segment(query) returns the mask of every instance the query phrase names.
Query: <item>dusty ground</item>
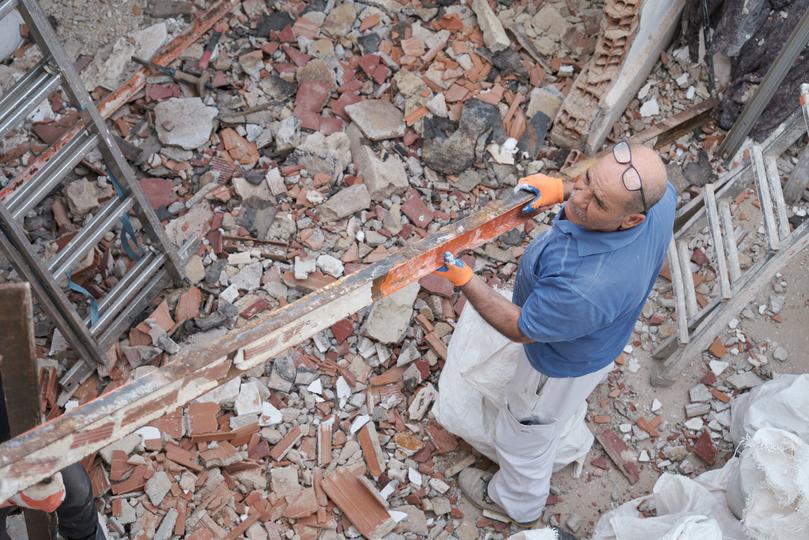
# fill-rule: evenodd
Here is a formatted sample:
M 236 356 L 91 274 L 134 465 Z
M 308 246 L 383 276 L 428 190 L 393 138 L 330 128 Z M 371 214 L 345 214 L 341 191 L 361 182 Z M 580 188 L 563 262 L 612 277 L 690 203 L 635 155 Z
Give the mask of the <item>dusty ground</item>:
M 573 479 L 569 468 L 554 475 L 553 486 L 558 490 L 560 500 L 548 509 L 563 525 L 573 512 L 585 519 L 579 534 L 586 538 L 601 514 L 627 500 L 650 492 L 659 473 L 648 465 L 643 465 L 640 482 L 631 487 L 623 475 L 613 467 L 605 471 L 596 468 L 588 461 L 580 479 Z M 42 1 L 46 13 L 55 15 L 60 24 L 59 32 L 71 52 L 90 53 L 110 43 L 114 38 L 134 29 L 146 26 L 150 20 L 145 14 L 146 6 L 144 0 L 113 0 L 108 2 L 96 0 Z M 769 339 L 786 348 L 790 355 L 787 363 L 771 362 L 772 371 L 778 373 L 801 373 L 809 371 L 809 357 L 800 353 L 809 348 L 809 334 L 805 330 L 807 323 L 806 307 L 809 296 L 809 283 L 806 279 L 809 253 L 789 262 L 783 273 L 787 294 L 782 314 L 784 322 L 777 324 L 765 317 L 746 319 L 740 317 L 742 330 L 757 342 Z M 670 388 L 654 388 L 649 385 L 649 372 L 655 361 L 642 351 L 636 353 L 642 368 L 636 373 L 624 372 L 624 381 L 634 395 L 632 400 L 646 411 L 655 397 L 663 403 L 660 413 L 672 425 L 684 419 L 683 408 L 688 401 L 688 390 L 700 380 L 707 370 L 706 361 L 700 358 L 694 358 L 683 376 Z M 477 512 L 464 500 L 459 504 L 466 515 L 465 519 L 474 525 Z M 591 398 L 591 404 L 607 399 L 608 388 L 603 384 Z M 762 290 L 751 309 L 755 310 L 758 304 L 766 303 L 771 290 Z M 618 414 L 610 409 L 609 413 L 617 420 Z

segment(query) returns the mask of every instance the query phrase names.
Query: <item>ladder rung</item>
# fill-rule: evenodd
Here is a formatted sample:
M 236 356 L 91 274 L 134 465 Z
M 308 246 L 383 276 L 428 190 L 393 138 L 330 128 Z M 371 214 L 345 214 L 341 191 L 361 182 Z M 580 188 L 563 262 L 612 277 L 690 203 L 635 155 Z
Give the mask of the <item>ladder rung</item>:
M 775 208 L 778 219 L 778 230 L 780 239 L 783 240 L 790 234 L 786 205 L 777 166 L 776 157 L 769 156 L 764 158 L 767 175 L 772 197 L 775 204 Z
M 683 280 L 680 263 L 674 239 L 671 239 L 668 249 L 668 262 L 671 276 L 674 287 L 676 306 L 676 314 L 678 326 L 678 341 L 682 344 L 687 344 L 690 340 L 688 322 L 688 315 L 686 309 L 685 297 Z
M 129 329 L 138 316 L 148 305 L 149 299 L 154 296 L 154 290 L 162 289 L 166 287 L 166 283 L 170 280 L 167 269 L 164 263 L 156 273 L 137 290 L 136 296 L 130 300 L 119 314 L 97 338 L 100 347 L 107 348 L 113 344 L 121 333 Z
M 730 203 L 725 199 L 719 200 L 719 211 L 720 217 L 724 231 L 724 237 L 727 250 L 730 277 L 731 283 L 735 285 L 741 277 L 741 270 L 739 261 L 737 244 L 735 230 L 730 209 Z
M 771 199 L 768 179 L 761 146 L 757 144 L 753 144 L 751 148 L 752 152 L 754 168 L 754 175 L 762 211 L 764 218 L 765 228 L 770 249 L 774 251 L 780 249 L 780 243 Z
M 25 100 L 25 96 L 29 94 L 32 88 L 36 87 L 36 81 L 41 81 L 48 73 L 46 67 L 48 66 L 49 58 L 45 57 L 29 71 L 17 80 L 13 87 L 0 97 L 0 111 L 8 111 L 13 108 L 15 104 L 18 104 Z
M 705 185 L 705 199 L 709 222 L 715 251 L 720 282 L 720 292 L 723 299 L 730 299 L 732 296 L 732 292 L 725 253 L 724 244 L 719 218 L 714 185 L 711 183 Z
M 113 224 L 133 206 L 133 200 L 129 197 L 122 199 L 115 197 L 106 204 L 57 255 L 49 264 L 49 271 L 59 280 L 78 260 L 82 258 L 93 245 L 108 231 L 112 228 Z
M 140 293 L 145 294 L 154 294 L 144 285 L 165 261 L 165 257 L 148 251 L 124 276 L 99 303 L 99 317 L 95 324 L 90 328 L 91 334 L 98 340 L 99 336 L 107 329 L 119 313 L 128 306 L 132 304 L 132 300 Z M 89 326 L 89 317 L 85 321 Z
M 41 168 L 31 180 L 13 192 L 8 201 L 8 208 L 15 220 L 21 220 L 27 212 L 38 205 L 81 160 L 98 142 L 98 135 L 85 129 L 75 138 L 66 145 Z
M 9 132 L 31 112 L 60 85 L 61 79 L 59 73 L 52 73 L 43 67 L 39 76 L 30 81 L 30 90 L 22 91 L 11 96 L 7 103 L 0 103 L 0 138 Z M 11 92 L 17 91 L 17 85 Z
M 13 11 L 17 7 L 18 1 L 16 0 L 7 0 L 3 1 L 0 1 L 0 19 L 2 19 Z
M 698 313 L 699 309 L 697 302 L 695 287 L 690 265 L 691 255 L 686 241 L 682 240 L 677 240 L 676 245 L 681 269 L 684 288 L 686 305 L 688 317 L 693 317 Z

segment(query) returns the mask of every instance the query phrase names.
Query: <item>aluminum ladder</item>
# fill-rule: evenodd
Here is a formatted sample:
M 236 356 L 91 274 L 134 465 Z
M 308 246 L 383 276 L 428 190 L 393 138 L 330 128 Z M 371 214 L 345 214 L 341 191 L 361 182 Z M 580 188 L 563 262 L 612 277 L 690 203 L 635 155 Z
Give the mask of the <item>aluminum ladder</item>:
M 654 351 L 653 356 L 664 361 L 652 370 L 651 383 L 656 386 L 670 386 L 690 360 L 701 356 L 715 338 L 723 332 L 726 326 L 793 257 L 809 246 L 809 219 L 791 232 L 776 159 L 808 131 L 801 112 L 797 111 L 760 144 L 750 143 L 747 147 L 751 158 L 713 182 L 705 185 L 702 196 L 688 205 L 694 208 L 678 211 L 678 216 L 686 215 L 675 224 L 676 231 L 668 249 L 668 261 L 674 293 L 677 331 Z M 767 251 L 743 273 L 739 261 L 737 231 L 742 230 L 734 224 L 731 208 L 732 199 L 747 188 L 751 174 L 754 180 L 766 241 Z M 703 223 L 706 216 L 711 238 L 710 262 L 716 272 L 719 285 L 717 295 L 699 304 L 690 264 L 692 253 L 688 241 Z
M 80 115 L 85 127 L 30 178 L 0 200 L 0 246 L 18 273 L 30 283 L 41 305 L 84 362 L 77 362 L 62 380 L 64 391 L 70 394 L 93 370 L 95 365 L 107 365 L 106 352 L 123 331 L 127 330 L 152 299 L 171 281 L 183 280 L 182 254 L 170 243 L 157 216 L 149 204 L 129 166 L 42 10 L 35 0 L 0 0 L 0 18 L 18 9 L 43 57 L 42 61 L 20 79 L 13 88 L 0 98 L 0 139 L 16 128 L 42 101 L 61 88 Z M 70 171 L 95 147 L 100 151 L 110 180 L 118 194 L 94 210 L 91 218 L 53 258 L 46 261 L 37 253 L 24 228 L 24 217 L 62 183 Z M 121 226 L 121 238 L 115 243 L 133 259 L 125 275 L 98 300 L 84 288 L 85 301 L 81 313 L 68 296 L 71 268 L 89 253 L 108 231 L 113 230 Z M 145 234 L 136 239 L 128 217 L 131 212 L 138 217 Z

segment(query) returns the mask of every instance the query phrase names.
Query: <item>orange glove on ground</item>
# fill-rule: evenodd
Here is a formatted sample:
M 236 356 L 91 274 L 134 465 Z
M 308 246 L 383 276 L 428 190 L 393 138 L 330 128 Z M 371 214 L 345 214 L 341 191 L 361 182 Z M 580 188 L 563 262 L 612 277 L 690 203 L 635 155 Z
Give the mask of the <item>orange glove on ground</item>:
M 444 265 L 437 269 L 438 275 L 446 278 L 452 282 L 456 287 L 460 287 L 466 284 L 473 276 L 473 270 L 460 259 L 455 257 L 449 252 L 444 252 Z
M 564 185 L 561 179 L 555 178 L 540 173 L 520 178 L 513 192 L 523 191 L 535 194 L 534 200 L 521 209 L 523 214 L 530 214 L 537 211 L 540 207 L 550 206 L 564 201 Z
M 17 493 L 0 506 L 1 507 L 15 505 L 24 508 L 29 508 L 43 511 L 49 513 L 56 511 L 65 499 L 65 488 L 61 473 L 56 474 L 24 490 Z

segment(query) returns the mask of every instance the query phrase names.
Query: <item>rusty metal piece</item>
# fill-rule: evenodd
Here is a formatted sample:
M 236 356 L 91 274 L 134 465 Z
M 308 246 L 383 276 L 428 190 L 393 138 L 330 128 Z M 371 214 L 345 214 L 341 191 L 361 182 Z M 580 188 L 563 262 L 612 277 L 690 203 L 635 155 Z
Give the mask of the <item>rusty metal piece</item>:
M 226 382 L 303 342 L 336 322 L 430 273 L 442 264 L 442 254 L 448 250 L 473 249 L 526 222 L 519 209 L 533 197 L 521 192 L 491 203 L 481 210 L 455 223 L 448 225 L 381 261 L 334 282 L 321 289 L 279 309 L 260 315 L 238 329 L 228 332 L 215 343 L 199 344 L 185 348 L 163 367 L 118 388 L 0 446 L 0 501 L 60 469 L 85 457 Z
M 220 0 L 207 11 L 199 16 L 189 27 L 169 43 L 152 59 L 153 63 L 162 66 L 167 66 L 179 58 L 180 54 L 212 28 L 218 21 L 240 3 L 236 0 Z M 33 178 L 41 168 L 84 129 L 89 125 L 88 119 L 83 117 L 57 141 L 35 159 L 0 191 L 0 200 L 5 200 L 13 191 Z M 108 118 L 145 87 L 149 69 L 140 68 L 122 85 L 113 92 L 104 97 L 98 104 L 97 109 L 103 119 Z

